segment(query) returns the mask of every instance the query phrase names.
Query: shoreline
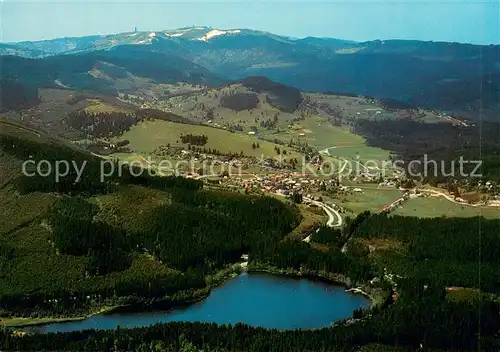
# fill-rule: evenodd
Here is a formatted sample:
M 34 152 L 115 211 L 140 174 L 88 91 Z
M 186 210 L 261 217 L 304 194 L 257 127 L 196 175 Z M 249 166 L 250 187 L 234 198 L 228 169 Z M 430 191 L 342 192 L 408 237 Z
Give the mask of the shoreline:
M 369 294 L 364 290 L 354 286 L 350 279 L 340 274 L 332 273 L 310 272 L 291 271 L 261 264 L 250 264 L 247 262 L 239 262 L 234 264 L 229 268 L 224 269 L 213 275 L 213 280 L 203 291 L 203 292 L 181 302 L 174 302 L 167 310 L 188 306 L 202 301 L 210 295 L 212 290 L 243 273 L 253 274 L 263 273 L 271 275 L 300 279 L 307 279 L 313 281 L 319 281 L 344 288 L 346 292 L 362 295 L 370 301 L 370 309 L 378 305 L 382 298 L 380 294 L 378 295 Z M 112 313 L 117 311 L 130 309 L 135 312 L 143 312 L 149 310 L 144 306 L 138 302 L 119 305 L 106 306 L 94 312 L 82 316 L 61 318 L 10 318 L 0 319 L 0 327 L 14 329 L 18 328 L 21 329 L 38 326 L 86 320 L 94 316 Z M 163 298 L 154 302 L 150 309 L 155 305 L 159 305 L 169 302 L 169 298 Z
M 110 313 L 118 309 L 128 305 L 118 305 L 114 306 L 106 306 L 100 309 L 96 312 L 90 313 L 83 316 L 74 317 L 52 318 L 28 318 L 22 317 L 4 318 L 0 318 L 0 327 L 9 328 L 24 328 L 43 325 L 62 323 L 80 321 L 85 320 L 97 315 L 105 314 Z
M 250 266 L 247 270 L 248 273 L 264 273 L 273 275 L 282 276 L 300 279 L 307 279 L 313 281 L 321 281 L 336 286 L 340 286 L 344 288 L 346 292 L 362 295 L 370 301 L 370 309 L 378 304 L 377 297 L 366 292 L 364 290 L 354 286 L 349 278 L 337 273 L 326 273 L 326 275 L 319 272 L 311 272 L 289 271 L 270 266 L 266 267 L 259 267 L 261 266 L 254 267 Z
M 127 309 L 128 306 L 131 310 L 140 312 L 147 311 L 141 302 L 134 302 L 132 303 L 118 304 L 110 306 L 103 306 L 95 311 L 81 316 L 69 317 L 60 317 L 56 318 L 50 317 L 39 318 L 19 317 L 0 318 L 0 328 L 8 328 L 12 329 L 19 328 L 26 328 L 38 326 L 86 320 L 95 316 L 112 313 L 118 311 Z M 241 274 L 247 268 L 243 264 L 248 262 L 238 262 L 227 268 L 223 269 L 216 273 L 211 277 L 212 281 L 203 289 L 197 291 L 193 296 L 182 301 L 174 302 L 168 310 L 179 308 L 200 302 L 209 296 L 212 290 L 218 287 Z M 153 302 L 152 306 L 164 304 L 171 301 L 171 297 L 164 297 Z

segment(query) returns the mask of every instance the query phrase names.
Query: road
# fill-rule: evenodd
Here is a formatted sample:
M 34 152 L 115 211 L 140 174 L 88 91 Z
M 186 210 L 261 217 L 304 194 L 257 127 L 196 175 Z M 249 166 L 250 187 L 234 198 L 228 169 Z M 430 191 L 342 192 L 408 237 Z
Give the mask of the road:
M 459 205 L 466 206 L 475 207 L 486 206 L 488 205 L 480 204 L 472 204 L 460 202 L 457 201 L 449 195 L 443 192 L 431 189 L 422 189 L 419 191 L 423 192 L 430 193 L 441 196 L 448 200 L 449 201 Z
M 309 198 L 305 197 L 304 200 L 310 202 L 323 209 L 329 218 L 326 224 L 329 227 L 338 227 L 342 226 L 343 222 L 343 220 L 339 212 L 330 206 L 318 201 L 315 201 Z M 311 234 L 302 241 L 306 242 L 310 242 L 311 238 Z
M 321 207 L 325 212 L 328 216 L 329 218 L 327 222 L 327 226 L 332 227 L 341 227 L 343 223 L 343 220 L 340 214 L 340 213 L 330 206 L 327 205 L 323 203 L 314 201 L 313 203 Z

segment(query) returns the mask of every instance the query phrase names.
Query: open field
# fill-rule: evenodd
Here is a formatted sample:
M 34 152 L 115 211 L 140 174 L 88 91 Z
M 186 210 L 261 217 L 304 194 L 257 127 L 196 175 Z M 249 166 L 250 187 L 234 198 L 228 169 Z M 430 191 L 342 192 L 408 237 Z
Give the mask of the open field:
M 349 194 L 340 198 L 339 205 L 347 209 L 351 213 L 355 215 L 367 210 L 371 212 L 380 212 L 384 206 L 393 202 L 401 196 L 402 192 L 396 189 L 390 188 L 377 188 L 374 186 L 367 188 L 361 188 L 364 186 L 359 186 L 363 192 L 361 193 L 355 193 Z
M 200 125 L 192 125 L 176 123 L 164 121 L 152 120 L 154 121 L 144 121 L 133 127 L 129 131 L 124 133 L 119 139 L 125 139 L 130 141 L 130 149 L 141 154 L 147 154 L 152 153 L 158 146 L 169 144 L 176 147 L 185 147 L 187 150 L 187 144 L 183 144 L 180 140 L 181 134 L 207 135 L 208 141 L 204 147 L 212 149 L 216 149 L 223 153 L 238 153 L 243 152 L 244 155 L 249 156 L 259 157 L 263 155 L 267 157 L 276 157 L 275 144 L 260 140 L 256 137 L 241 133 L 232 133 L 228 131 Z M 288 157 L 301 157 L 298 153 L 288 150 Z M 252 143 L 259 143 L 260 148 L 252 149 Z
M 373 120 L 390 119 L 395 119 L 397 115 L 391 111 L 384 110 L 378 101 L 361 97 L 355 97 L 332 94 L 310 93 L 305 93 L 304 95 L 308 96 L 315 102 L 321 106 L 327 106 L 340 110 L 344 119 L 360 119 L 360 118 Z M 431 123 L 448 121 L 445 118 L 441 117 L 430 111 L 423 111 L 424 116 L 418 119 L 424 122 Z M 320 110 L 322 116 L 326 116 L 327 113 Z
M 454 203 L 441 197 L 419 197 L 421 198 L 410 199 L 401 207 L 395 210 L 394 214 L 406 216 L 427 217 L 439 217 L 443 216 L 450 217 L 464 217 L 483 216 L 486 218 L 500 218 L 500 208 L 490 207 L 473 207 Z
M 129 113 L 133 113 L 133 109 L 127 107 L 110 104 L 98 99 L 88 99 L 88 104 L 86 108 L 84 110 L 90 113 L 110 113 L 114 112 Z
M 310 145 L 321 150 L 329 148 L 329 152 L 331 156 L 347 158 L 355 158 L 359 155 L 359 160 L 387 160 L 391 152 L 377 148 L 371 147 L 366 145 L 366 140 L 362 137 L 353 133 L 346 127 L 333 126 L 326 118 L 315 117 L 311 117 L 294 125 L 294 127 L 284 132 L 268 135 L 267 139 L 274 138 L 286 141 L 292 140 L 297 141 L 306 142 Z

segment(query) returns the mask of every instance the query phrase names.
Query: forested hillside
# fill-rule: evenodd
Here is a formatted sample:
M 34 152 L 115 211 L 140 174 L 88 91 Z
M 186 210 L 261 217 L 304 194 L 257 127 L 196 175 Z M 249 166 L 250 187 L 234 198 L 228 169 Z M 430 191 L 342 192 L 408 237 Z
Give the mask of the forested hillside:
M 39 103 L 40 101 L 37 88 L 26 84 L 25 82 L 11 79 L 0 79 L 0 112 L 11 110 L 20 110 L 29 108 Z
M 0 149 L 7 160 L 19 160 L 17 172 L 12 173 L 1 191 L 4 197 L 1 207 L 17 207 L 24 203 L 32 203 L 31 211 L 5 214 L 13 225 L 0 227 L 0 309 L 3 315 L 26 316 L 41 316 L 76 315 L 100 306 L 159 301 L 168 304 L 205 294 L 210 287 L 208 278 L 226 266 L 238 261 L 241 255 L 262 242 L 276 243 L 289 233 L 299 221 L 299 215 L 295 209 L 273 198 L 247 196 L 202 189 L 202 182 L 178 177 L 162 177 L 151 175 L 145 170 L 138 176 L 140 170 L 131 170 L 125 165 L 108 178 L 101 179 L 102 160 L 55 139 L 50 139 L 40 133 L 32 135 L 20 125 L 12 125 L 8 133 L 0 133 Z M 86 167 L 77 183 L 78 172 L 74 170 L 57 179 L 56 174 L 27 176 L 21 173 L 21 160 L 32 160 L 34 165 L 45 159 L 54 170 L 59 160 L 67 160 Z

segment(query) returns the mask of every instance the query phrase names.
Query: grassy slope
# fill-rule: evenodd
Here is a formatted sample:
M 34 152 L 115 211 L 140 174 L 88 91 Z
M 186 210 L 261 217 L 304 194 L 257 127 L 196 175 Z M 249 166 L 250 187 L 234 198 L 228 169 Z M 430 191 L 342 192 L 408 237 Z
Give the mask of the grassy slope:
M 377 160 L 387 160 L 390 153 L 379 148 L 370 147 L 366 145 L 366 140 L 362 137 L 354 134 L 346 127 L 340 127 L 334 126 L 324 118 L 315 116 L 307 119 L 296 124 L 294 128 L 280 133 L 274 134 L 270 137 L 286 141 L 291 140 L 306 142 L 312 146 L 322 150 L 327 148 L 336 147 L 329 150 L 330 155 L 346 158 L 355 158 L 358 154 L 361 160 L 366 160 L 370 159 Z
M 125 132 L 119 139 L 126 139 L 130 141 L 130 149 L 143 154 L 150 154 L 158 147 L 169 143 L 173 146 L 181 146 L 187 149 L 187 145 L 180 142 L 180 134 L 186 134 L 207 135 L 209 141 L 204 147 L 212 149 L 216 149 L 224 153 L 240 153 L 241 150 L 247 156 L 252 156 L 259 157 L 263 154 L 268 157 L 276 157 L 275 144 L 260 140 L 256 137 L 241 133 L 232 133 L 225 130 L 213 128 L 207 126 L 183 124 L 154 120 L 152 121 L 145 121 L 131 128 L 129 132 Z M 260 143 L 260 149 L 252 149 L 252 143 Z M 289 156 L 300 157 L 297 153 L 291 152 Z
M 362 188 L 363 192 L 361 193 L 355 193 L 349 194 L 342 198 L 340 205 L 351 211 L 353 214 L 358 214 L 366 210 L 373 212 L 378 212 L 386 205 L 390 204 L 401 196 L 402 192 L 396 189 L 382 188 L 377 189 L 375 185 L 368 188 Z
M 398 215 L 424 217 L 439 217 L 443 216 L 450 217 L 466 217 L 483 216 L 486 218 L 500 218 L 500 208 L 490 207 L 474 207 L 452 203 L 442 197 L 437 198 L 433 197 L 423 198 L 425 197 L 419 197 L 421 198 L 412 199 L 405 203 L 404 206 L 397 209 L 394 214 Z

